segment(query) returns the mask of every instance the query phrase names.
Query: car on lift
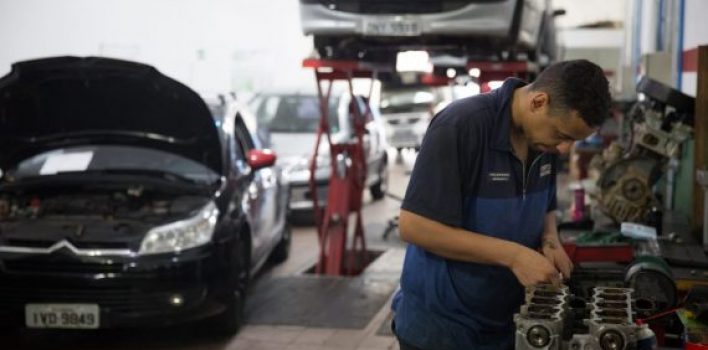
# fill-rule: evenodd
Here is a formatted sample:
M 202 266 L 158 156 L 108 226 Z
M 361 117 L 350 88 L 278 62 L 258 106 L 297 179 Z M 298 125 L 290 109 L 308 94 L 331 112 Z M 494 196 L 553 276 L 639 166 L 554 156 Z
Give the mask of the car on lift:
M 0 300 L 0 325 L 9 327 L 86 329 L 164 326 L 197 320 L 212 322 L 211 329 L 228 335 L 236 332 L 243 321 L 244 302 L 249 279 L 267 260 L 282 261 L 288 257 L 291 235 L 286 221 L 288 188 L 275 164 L 276 155 L 260 146 L 237 112 L 214 117 L 201 97 L 192 90 L 147 65 L 104 58 L 57 57 L 15 63 L 10 73 L 0 79 Z
M 505 55 L 522 53 L 532 60 L 542 59 L 552 61 L 556 55 L 556 47 L 554 17 L 563 14 L 563 10 L 551 11 L 551 0 L 306 0 L 300 0 L 301 23 L 304 34 L 313 35 L 315 47 L 321 58 L 360 58 L 376 61 L 390 61 L 397 51 L 410 50 L 420 50 L 472 57 L 501 57 Z
M 320 118 L 320 101 L 317 94 L 289 92 L 266 92 L 258 94 L 249 103 L 260 127 L 268 130 L 273 150 L 280 154 L 279 163 L 283 168 L 284 175 L 289 181 L 291 190 L 290 199 L 290 210 L 297 217 L 312 217 L 313 197 L 309 186 L 310 172 L 309 167 L 314 150 Z M 370 111 L 365 127 L 364 143 L 367 165 L 367 176 L 365 182 L 373 199 L 378 200 L 383 198 L 388 187 L 387 146 L 383 122 L 379 110 L 374 106 L 369 105 L 364 97 L 355 94 L 355 100 L 361 111 Z M 355 142 L 352 121 L 352 99 L 349 93 L 333 94 L 329 101 L 328 112 L 330 131 L 334 143 Z M 329 153 L 329 146 L 324 139 L 319 148 L 315 174 L 318 203 L 326 206 L 328 184 L 331 172 L 331 163 Z

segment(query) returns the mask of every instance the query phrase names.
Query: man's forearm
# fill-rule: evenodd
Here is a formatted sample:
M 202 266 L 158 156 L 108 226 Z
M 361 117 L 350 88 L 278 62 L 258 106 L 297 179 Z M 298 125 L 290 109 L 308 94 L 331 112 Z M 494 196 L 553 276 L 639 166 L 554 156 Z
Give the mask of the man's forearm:
M 552 245 L 554 249 L 561 245 L 561 244 L 557 228 L 556 212 L 554 211 L 546 213 L 544 220 L 544 230 L 542 238 L 542 245 Z
M 419 246 L 437 255 L 454 260 L 498 265 L 510 267 L 519 250 L 524 248 L 520 244 L 445 225 L 441 223 L 401 209 L 399 220 L 399 228 L 402 239 L 408 242 Z

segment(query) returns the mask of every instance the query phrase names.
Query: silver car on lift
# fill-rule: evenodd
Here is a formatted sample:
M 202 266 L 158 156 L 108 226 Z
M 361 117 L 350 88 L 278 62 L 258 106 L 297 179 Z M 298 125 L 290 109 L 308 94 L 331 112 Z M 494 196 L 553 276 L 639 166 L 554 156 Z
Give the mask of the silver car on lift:
M 425 49 L 433 51 L 467 55 L 471 57 L 500 52 L 523 53 L 532 59 L 541 54 L 552 60 L 555 55 L 555 31 L 553 17 L 564 11 L 551 11 L 550 0 L 300 0 L 302 31 L 307 35 L 313 35 L 315 47 L 322 58 L 368 58 L 374 60 L 391 58 L 391 49 Z

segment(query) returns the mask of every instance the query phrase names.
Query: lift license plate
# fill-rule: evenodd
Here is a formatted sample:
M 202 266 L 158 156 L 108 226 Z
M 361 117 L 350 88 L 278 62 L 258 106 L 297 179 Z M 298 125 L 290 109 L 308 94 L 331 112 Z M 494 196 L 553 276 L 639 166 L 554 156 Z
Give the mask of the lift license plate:
M 398 20 L 392 19 L 390 20 L 368 20 L 364 22 L 364 34 L 372 36 L 417 36 L 421 34 L 420 24 L 418 22 L 409 20 Z

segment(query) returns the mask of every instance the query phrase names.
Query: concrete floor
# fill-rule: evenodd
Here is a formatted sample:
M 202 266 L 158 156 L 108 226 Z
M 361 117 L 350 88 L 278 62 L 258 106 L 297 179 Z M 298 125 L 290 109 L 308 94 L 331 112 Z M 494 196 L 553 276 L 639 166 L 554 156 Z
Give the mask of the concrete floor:
M 393 336 L 382 335 L 381 328 L 389 316 L 389 304 L 387 300 L 366 326 L 360 329 L 332 329 L 315 327 L 291 326 L 247 325 L 233 338 L 215 338 L 203 329 L 190 325 L 164 329 L 148 330 L 81 332 L 63 331 L 32 331 L 24 330 L 9 334 L 0 334 L 0 348 L 9 350 L 32 349 L 150 349 L 254 350 L 265 349 L 310 350 L 346 349 L 371 350 L 399 349 Z M 387 251 L 386 258 L 377 260 L 388 276 L 396 281 L 400 273 L 405 245 L 401 242 L 395 232 L 386 240 L 382 239 L 382 234 L 388 223 L 398 212 L 401 203 L 387 196 L 383 201 L 372 202 L 367 192 L 365 196 L 364 222 L 368 249 Z M 277 266 L 267 266 L 256 278 L 256 283 L 279 277 L 299 275 L 316 261 L 318 250 L 317 236 L 313 227 L 301 226 L 294 229 L 291 256 L 285 263 Z M 390 193 L 403 197 L 415 155 L 411 152 L 405 152 L 399 162 L 390 162 Z M 390 159 L 396 159 L 395 153 L 390 153 Z

